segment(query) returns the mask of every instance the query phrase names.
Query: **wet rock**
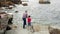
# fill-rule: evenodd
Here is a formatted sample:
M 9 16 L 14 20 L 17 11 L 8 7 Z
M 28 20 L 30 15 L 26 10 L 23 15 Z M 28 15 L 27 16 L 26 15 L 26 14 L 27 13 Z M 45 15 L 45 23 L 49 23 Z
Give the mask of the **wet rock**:
M 27 3 L 25 3 L 21 5 L 25 6 L 29 6 L 28 5 Z
M 50 1 L 48 0 L 40 0 L 39 3 L 42 4 L 50 4 Z
M 20 0 L 9 0 L 15 4 L 22 4 L 22 1 Z
M 8 7 L 8 9 L 12 9 L 12 7 Z
M 60 30 L 58 29 L 54 29 L 49 33 L 52 34 L 60 34 Z
M 11 0 L 4 2 L 6 1 L 1 2 L 3 1 L 0 2 L 0 7 L 7 7 L 11 5 L 18 4 L 22 4 L 22 1 L 20 0 Z
M 38 2 L 41 4 L 50 4 L 50 2 Z
M 7 6 L 11 5 L 15 4 L 10 1 L 6 1 L 8 2 L 0 2 L 1 7 L 9 7 Z

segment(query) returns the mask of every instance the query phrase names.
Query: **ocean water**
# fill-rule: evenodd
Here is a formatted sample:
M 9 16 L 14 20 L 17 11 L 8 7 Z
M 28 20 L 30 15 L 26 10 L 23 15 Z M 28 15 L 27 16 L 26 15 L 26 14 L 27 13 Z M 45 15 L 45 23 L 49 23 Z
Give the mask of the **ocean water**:
M 10 30 L 10 31 L 7 31 L 7 33 L 6 34 L 20 34 L 21 32 L 22 34 L 26 34 L 30 32 L 27 30 L 26 29 L 22 29 L 22 25 L 23 25 L 22 15 L 24 13 L 24 11 L 26 11 L 27 9 L 29 15 L 31 15 L 31 18 L 32 18 L 32 26 L 33 24 L 46 24 L 46 25 L 51 25 L 52 27 L 54 27 L 54 28 L 59 28 L 60 27 L 60 2 L 59 2 L 60 0 L 50 0 L 51 4 L 40 4 L 38 3 L 39 0 L 28 0 L 28 2 L 26 2 L 28 4 L 28 6 L 24 6 L 20 4 L 20 5 L 16 5 L 16 7 L 14 7 L 13 9 L 4 9 L 4 10 L 0 10 L 0 11 L 3 11 L 8 13 L 13 13 L 13 23 L 17 25 L 17 29 L 16 30 Z M 45 30 L 42 28 L 42 30 L 44 30 L 44 31 L 41 32 L 39 33 L 43 33 L 44 32 L 44 34 L 46 34 L 46 31 L 45 30 L 47 30 L 45 29 Z M 20 11 L 18 13 L 15 13 L 15 11 Z M 37 34 L 36 32 L 35 34 Z M 48 33 L 48 31 L 47 32 Z M 26 0 L 27 1 L 27 0 Z M 57 26 L 58 26 L 58 27 Z

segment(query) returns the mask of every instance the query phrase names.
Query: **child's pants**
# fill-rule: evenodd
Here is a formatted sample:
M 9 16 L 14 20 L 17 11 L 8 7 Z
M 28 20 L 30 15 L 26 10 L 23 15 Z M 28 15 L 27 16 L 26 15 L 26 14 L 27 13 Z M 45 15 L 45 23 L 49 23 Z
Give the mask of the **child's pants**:
M 31 26 L 31 23 L 28 23 L 28 26 Z

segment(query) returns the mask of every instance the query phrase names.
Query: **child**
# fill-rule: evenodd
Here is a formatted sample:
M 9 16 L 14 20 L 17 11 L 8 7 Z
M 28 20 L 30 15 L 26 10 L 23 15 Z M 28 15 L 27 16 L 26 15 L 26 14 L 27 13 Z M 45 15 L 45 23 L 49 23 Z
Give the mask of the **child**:
M 29 15 L 27 19 L 28 25 L 28 30 L 31 30 L 31 17 Z
M 31 26 L 31 17 L 29 15 L 27 19 L 28 23 L 28 26 Z

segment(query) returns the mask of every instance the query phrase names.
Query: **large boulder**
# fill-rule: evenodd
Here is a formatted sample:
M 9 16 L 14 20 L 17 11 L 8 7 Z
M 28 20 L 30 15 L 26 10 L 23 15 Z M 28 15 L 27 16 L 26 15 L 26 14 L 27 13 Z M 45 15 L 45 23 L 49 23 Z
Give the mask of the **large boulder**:
M 60 34 L 60 28 L 55 26 L 49 26 L 49 33 L 52 34 Z
M 3 34 L 5 32 L 8 25 L 9 25 L 8 22 L 11 17 L 8 16 L 10 15 L 4 12 L 0 12 L 0 32 L 3 31 Z

